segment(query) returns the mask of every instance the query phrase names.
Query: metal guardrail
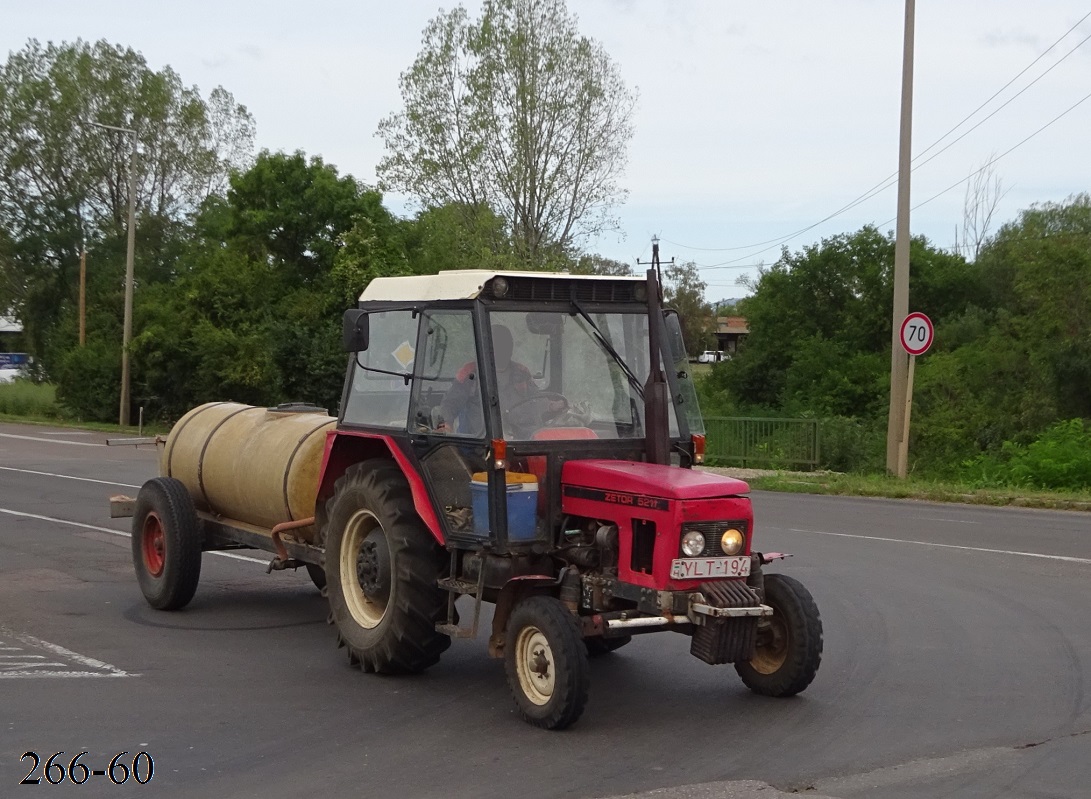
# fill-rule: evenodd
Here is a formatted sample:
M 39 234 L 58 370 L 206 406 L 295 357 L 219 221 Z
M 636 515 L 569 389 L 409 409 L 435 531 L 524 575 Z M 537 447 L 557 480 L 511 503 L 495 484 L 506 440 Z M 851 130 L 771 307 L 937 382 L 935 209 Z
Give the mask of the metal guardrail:
M 798 467 L 817 468 L 820 462 L 819 419 L 764 418 L 750 417 L 713 417 L 705 419 L 706 435 L 706 458 L 727 461 L 739 466 Z

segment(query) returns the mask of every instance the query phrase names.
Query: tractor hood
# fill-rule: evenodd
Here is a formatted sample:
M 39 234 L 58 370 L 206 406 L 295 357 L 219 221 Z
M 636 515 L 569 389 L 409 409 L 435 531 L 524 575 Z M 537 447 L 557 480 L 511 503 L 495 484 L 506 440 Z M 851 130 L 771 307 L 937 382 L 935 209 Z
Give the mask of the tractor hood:
M 562 485 L 577 486 L 607 491 L 622 492 L 680 500 L 707 499 L 740 495 L 749 492 L 748 484 L 740 480 L 710 473 L 671 466 L 629 461 L 592 459 L 568 461 L 562 466 Z

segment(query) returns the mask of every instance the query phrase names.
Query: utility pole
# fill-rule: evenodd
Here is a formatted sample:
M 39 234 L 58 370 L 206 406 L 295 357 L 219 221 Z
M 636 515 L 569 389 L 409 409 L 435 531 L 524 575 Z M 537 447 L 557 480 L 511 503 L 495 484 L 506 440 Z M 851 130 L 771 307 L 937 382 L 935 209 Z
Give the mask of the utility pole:
M 119 425 L 128 427 L 130 416 L 130 358 L 129 351 L 132 333 L 132 315 L 134 272 L 135 234 L 136 169 L 137 165 L 137 132 L 132 129 L 108 125 L 96 122 L 89 122 L 94 126 L 105 129 L 130 134 L 132 139 L 129 170 L 129 194 L 125 289 L 123 331 L 121 389 L 119 417 Z
M 902 478 L 906 477 L 906 470 L 899 457 L 902 436 L 907 434 L 904 429 L 904 419 L 908 373 L 908 356 L 900 345 L 900 327 L 908 312 L 908 300 L 910 261 L 910 186 L 915 0 L 906 0 L 903 56 L 897 218 L 895 252 L 891 352 L 891 384 L 888 418 L 887 453 L 886 461 L 887 471 Z
M 659 251 L 659 238 L 656 234 L 651 237 L 652 251 L 652 260 L 648 262 L 641 261 L 638 257 L 636 262 L 638 266 L 651 266 L 656 272 L 656 276 L 661 288 L 662 282 L 661 265 Z M 672 256 L 670 264 L 673 268 L 676 259 Z
M 80 221 L 81 244 L 80 255 L 79 300 L 79 346 L 84 348 L 86 337 L 86 241 L 82 218 L 82 203 L 78 208 L 78 214 Z

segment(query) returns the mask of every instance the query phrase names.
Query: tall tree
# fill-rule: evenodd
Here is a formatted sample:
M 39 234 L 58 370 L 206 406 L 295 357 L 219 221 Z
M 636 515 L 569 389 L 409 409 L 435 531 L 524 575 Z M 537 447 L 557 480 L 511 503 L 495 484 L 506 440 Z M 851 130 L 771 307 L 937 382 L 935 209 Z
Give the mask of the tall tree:
M 690 355 L 695 355 L 711 347 L 715 330 L 715 316 L 711 304 L 706 301 L 704 295 L 707 285 L 700 277 L 699 271 L 693 262 L 683 262 L 667 266 L 664 272 L 664 297 L 666 305 L 678 311 L 681 323 L 684 341 Z
M 967 183 L 965 191 L 961 240 L 956 236 L 955 249 L 970 260 L 976 260 L 990 233 L 998 206 L 1006 193 L 1002 189 L 1002 179 L 996 175 L 995 155 L 988 158 Z
M 629 264 L 597 254 L 584 254 L 574 261 L 569 270 L 576 274 L 615 276 L 633 276 L 633 270 Z
M 495 210 L 508 224 L 519 258 L 535 266 L 558 252 L 567 252 L 580 240 L 614 225 L 610 210 L 626 195 L 618 182 L 625 166 L 635 98 L 601 44 L 578 34 L 576 17 L 568 12 L 563 0 L 485 0 L 480 18 L 472 22 L 462 7 L 438 15 L 426 26 L 421 53 L 400 79 L 404 109 L 384 119 L 378 129 L 388 151 L 377 170 L 388 186 L 417 198 L 424 207 L 451 205 L 471 211 L 484 205 Z M 480 219 L 468 212 L 465 224 L 472 225 Z
M 889 364 L 894 239 L 868 225 L 855 233 L 833 236 L 793 254 L 785 248 L 779 261 L 750 284 L 753 294 L 739 303 L 740 312 L 746 317 L 751 331 L 736 358 L 712 375 L 713 382 L 746 405 L 844 415 L 872 415 L 884 404 L 884 357 Z M 913 307 L 927 312 L 936 322 L 963 312 L 981 295 L 981 281 L 962 257 L 938 250 L 919 237 L 911 241 L 911 295 Z
M 340 396 L 346 356 L 340 347 L 340 318 L 373 276 L 408 273 L 402 240 L 406 223 L 394 218 L 382 205 L 380 195 L 316 156 L 262 152 L 248 171 L 232 174 L 226 198 L 212 197 L 196 219 L 192 244 L 181 256 L 178 280 L 141 292 L 136 313 L 139 332 L 134 339 L 134 396 L 146 398 L 153 413 L 173 419 L 198 402 L 229 398 L 248 403 L 271 404 L 286 400 L 308 400 L 334 410 Z M 65 396 L 70 396 L 80 383 L 64 380 Z
M 1091 196 L 1085 193 L 1073 197 L 1064 203 L 1043 203 L 1024 210 L 1016 221 L 1003 226 L 981 252 L 982 265 L 994 276 L 994 287 L 1007 284 L 1011 303 L 1024 320 L 1016 332 L 1051 377 L 1051 389 L 1062 417 L 1091 417 Z
M 31 40 L 23 50 L 11 54 L 0 70 L 0 225 L 13 239 L 12 255 L 1 263 L 0 307 L 10 306 L 22 320 L 38 350 L 55 321 L 54 313 L 71 295 L 80 243 L 85 238 L 92 244 L 125 234 L 132 142 L 129 135 L 94 127 L 92 121 L 135 130 L 139 151 L 137 195 L 141 223 L 153 218 L 156 231 L 164 234 L 211 193 L 223 188 L 229 170 L 245 166 L 253 143 L 253 121 L 248 112 L 220 87 L 206 101 L 195 87 L 187 87 L 169 66 L 153 72 L 139 52 L 103 41 L 47 44 Z

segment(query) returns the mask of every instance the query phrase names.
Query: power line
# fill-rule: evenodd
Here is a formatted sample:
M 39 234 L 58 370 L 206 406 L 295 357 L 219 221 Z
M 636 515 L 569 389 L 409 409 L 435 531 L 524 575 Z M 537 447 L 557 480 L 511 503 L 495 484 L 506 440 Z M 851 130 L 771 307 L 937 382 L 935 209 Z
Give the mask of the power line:
M 988 168 L 992 164 L 1009 154 L 1048 128 L 1091 98 L 1090 92 L 1081 99 L 1017 143 L 986 164 L 965 177 L 925 200 L 913 206 L 911 210 L 916 210 L 968 181 Z M 878 226 L 882 227 L 895 220 L 892 218 Z
M 732 262 L 722 262 L 724 263 L 712 264 L 704 264 L 694 263 L 695 266 L 701 269 L 707 269 L 711 270 L 722 269 L 733 269 L 756 268 L 763 266 L 763 263 L 739 264 L 728 265 Z
M 913 206 L 911 210 L 916 210 L 965 183 L 1032 139 L 1064 117 L 1091 98 L 1091 92 L 1065 110 L 999 155 L 993 158 L 986 164 L 927 199 Z M 895 221 L 897 217 L 893 217 L 876 226 L 881 228 Z M 750 253 L 746 258 L 774 248 L 770 247 L 754 253 Z M 748 264 L 747 266 L 761 266 Z M 733 263 L 729 261 L 724 265 Z
M 1014 145 L 979 168 L 950 186 L 918 204 L 913 206 L 911 210 L 916 210 L 968 181 L 1058 121 L 1079 106 L 1091 98 L 1091 92 L 1064 111 Z M 735 261 L 755 256 L 767 251 L 783 243 L 779 242 L 772 246 L 758 251 L 749 253 Z M 881 223 L 877 227 L 883 227 L 895 221 L 896 217 Z M 724 263 L 731 264 L 732 260 Z M 1091 39 L 1091 35 L 1084 40 Z
M 786 235 L 752 244 L 723 248 L 701 248 L 661 239 L 666 243 L 685 249 L 708 252 L 727 252 L 769 245 L 778 246 L 826 222 L 868 200 L 890 187 L 897 176 L 896 171 L 856 198 L 817 222 Z M 913 158 L 914 163 L 953 133 L 1016 81 L 1051 51 L 1091 15 L 1089 11 L 1078 21 L 1003 86 L 954 126 Z M 1091 38 L 1088 36 L 1037 78 L 965 133 L 913 169 L 923 166 L 966 136 L 1023 93 L 1070 56 Z M 768 247 L 743 257 L 751 257 L 774 247 Z

